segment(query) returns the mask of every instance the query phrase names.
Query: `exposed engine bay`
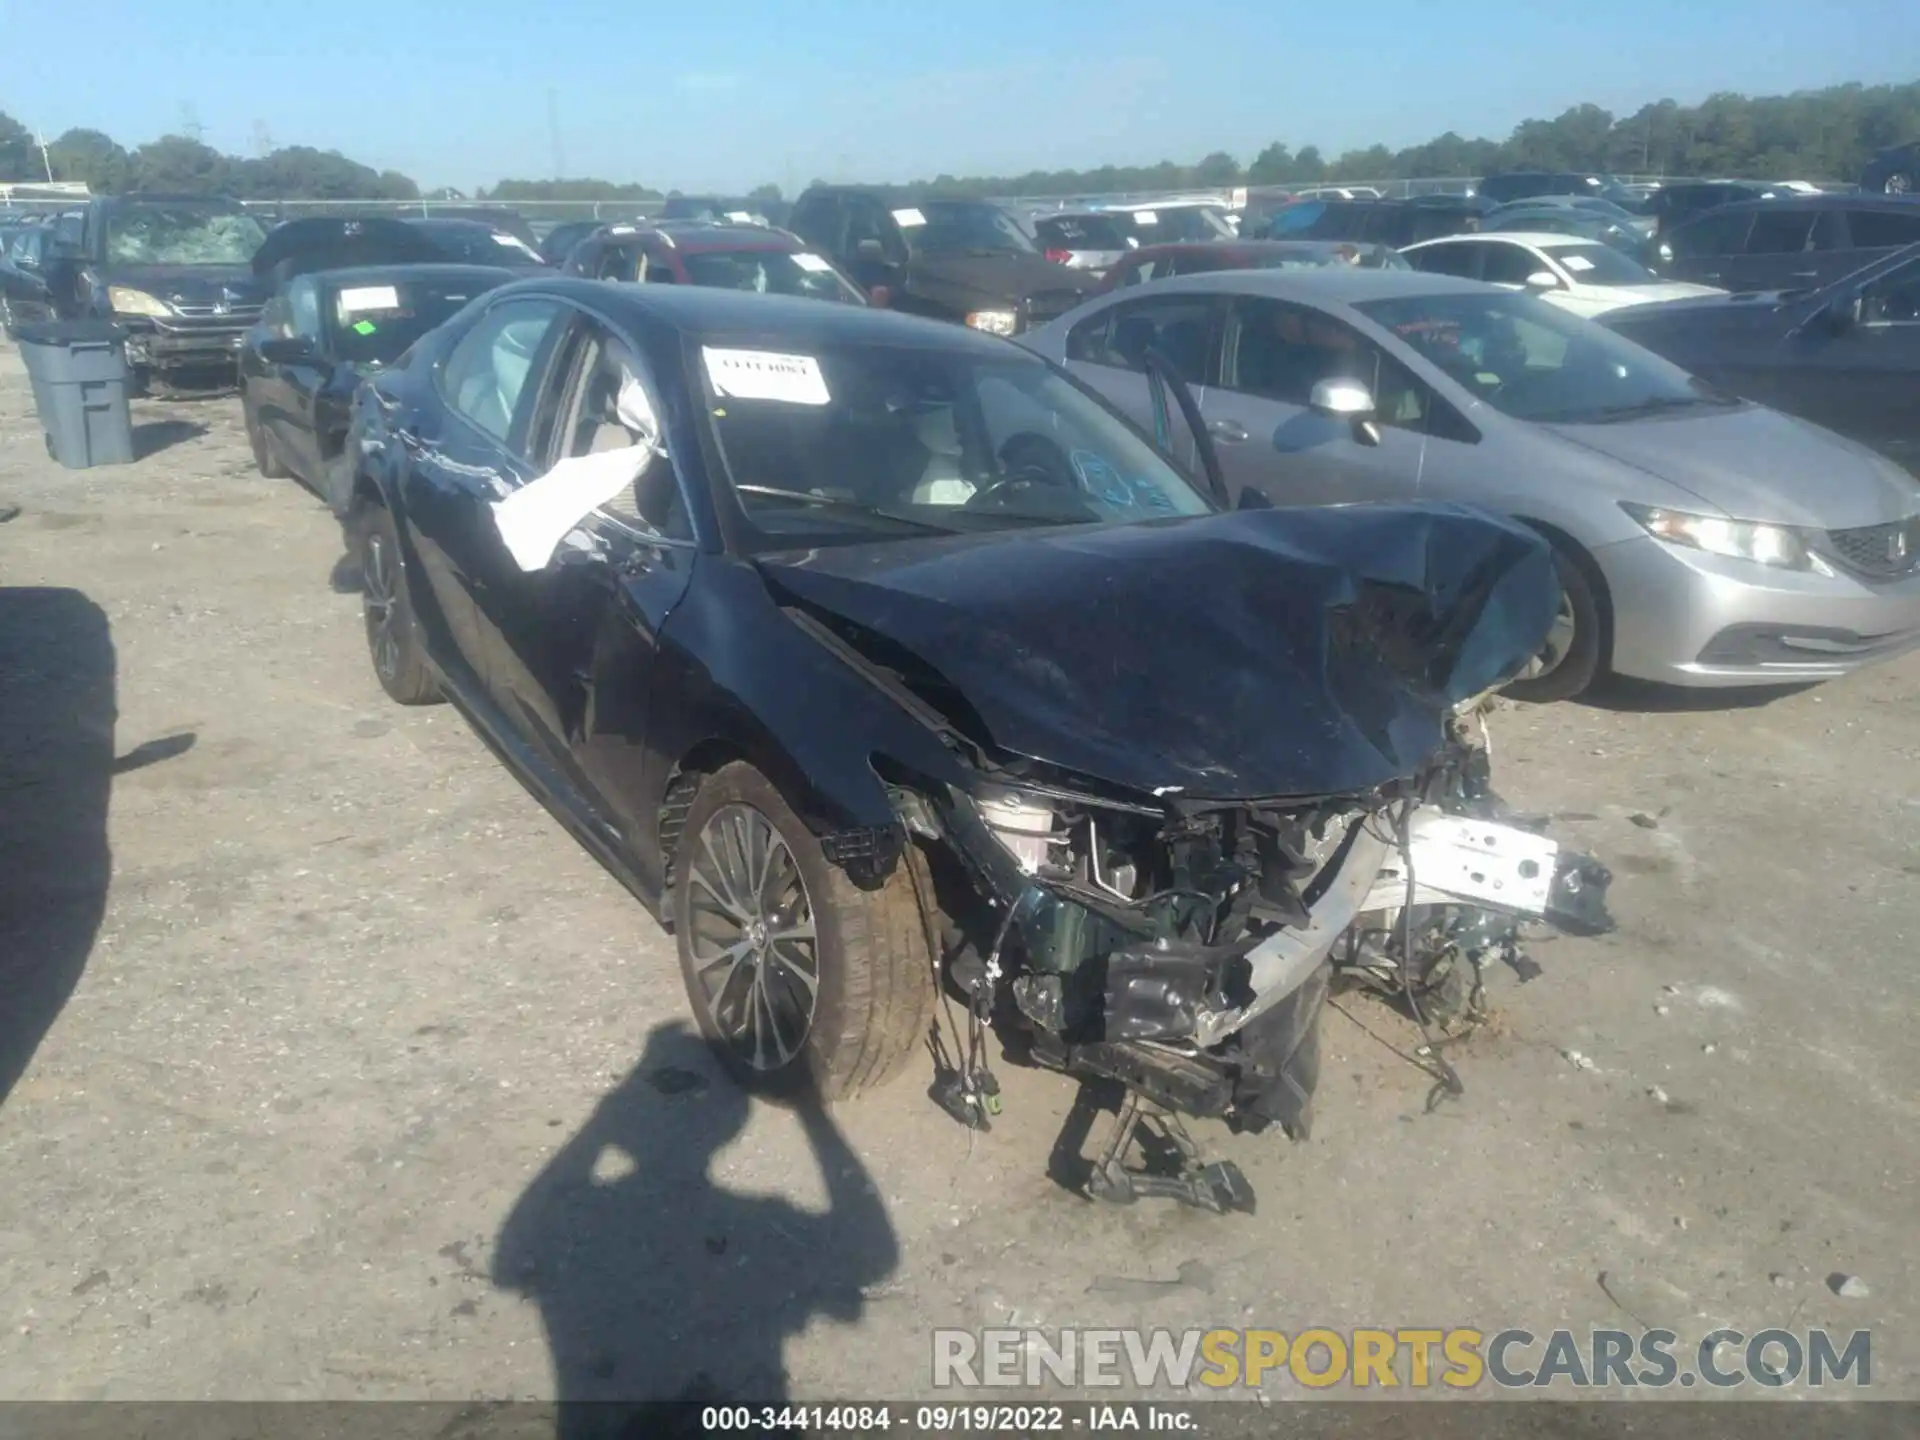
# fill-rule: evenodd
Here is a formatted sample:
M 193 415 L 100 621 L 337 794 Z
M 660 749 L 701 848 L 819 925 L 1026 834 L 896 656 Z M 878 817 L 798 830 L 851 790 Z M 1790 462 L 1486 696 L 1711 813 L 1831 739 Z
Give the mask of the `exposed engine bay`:
M 1086 1186 L 1092 1197 L 1122 1203 L 1157 1194 L 1216 1211 L 1253 1209 L 1252 1189 L 1231 1162 L 1205 1163 L 1177 1117 L 1214 1117 L 1251 1133 L 1276 1125 L 1296 1140 L 1310 1134 L 1319 1066 L 1318 1022 L 1330 995 L 1343 988 L 1369 989 L 1401 1007 L 1424 1032 L 1417 1062 L 1454 1094 L 1461 1082 L 1436 1048 L 1435 1035 L 1479 1020 L 1486 967 L 1503 961 L 1526 979 L 1539 970 L 1523 952 L 1522 927 L 1540 922 L 1583 936 L 1607 931 L 1608 870 L 1513 819 L 1491 789 L 1484 697 L 1457 707 L 1441 750 L 1421 773 L 1364 794 L 1251 802 L 1187 801 L 1178 792 L 1132 799 L 1045 783 L 988 785 L 935 799 L 895 792 L 906 827 L 933 847 L 908 859 L 934 881 L 926 856 L 949 853 L 971 884 L 941 886 L 939 908 L 958 923 L 936 949 L 948 991 L 965 998 L 965 1034 L 938 1063 L 932 1098 L 963 1124 L 988 1128 L 999 1088 L 985 1060 L 987 1027 L 998 1018 L 1024 1032 L 1032 1061 L 1083 1079 L 1125 1087 L 1119 1117 Z M 1159 1132 L 1160 1152 L 1178 1157 L 1170 1175 L 1127 1165 L 1145 1125 Z M 956 888 L 983 901 L 970 915 Z

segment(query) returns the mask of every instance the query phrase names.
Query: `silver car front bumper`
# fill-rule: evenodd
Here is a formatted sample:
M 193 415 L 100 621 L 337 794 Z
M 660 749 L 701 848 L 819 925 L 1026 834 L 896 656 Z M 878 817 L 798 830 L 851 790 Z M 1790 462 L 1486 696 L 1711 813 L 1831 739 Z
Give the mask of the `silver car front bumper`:
M 1668 544 L 1648 536 L 1602 547 L 1593 554 L 1607 582 L 1613 609 L 1612 668 L 1619 674 L 1643 680 L 1690 687 L 1796 684 L 1831 679 L 1920 647 L 1920 572 L 1887 583 L 1780 569 Z

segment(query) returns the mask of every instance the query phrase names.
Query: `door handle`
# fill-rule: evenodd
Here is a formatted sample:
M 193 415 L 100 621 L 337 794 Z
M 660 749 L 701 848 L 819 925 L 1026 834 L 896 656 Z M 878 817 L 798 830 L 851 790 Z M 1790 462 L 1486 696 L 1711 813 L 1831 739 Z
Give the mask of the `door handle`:
M 1239 422 L 1224 417 L 1209 422 L 1207 428 L 1210 434 L 1217 439 L 1232 443 L 1241 443 L 1249 439 L 1249 433 Z

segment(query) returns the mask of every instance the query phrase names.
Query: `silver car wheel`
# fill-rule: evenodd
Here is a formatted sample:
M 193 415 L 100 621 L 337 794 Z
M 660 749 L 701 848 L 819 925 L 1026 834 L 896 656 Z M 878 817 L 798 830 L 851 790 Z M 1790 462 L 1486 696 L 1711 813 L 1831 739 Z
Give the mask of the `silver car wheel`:
M 363 561 L 363 611 L 371 657 L 381 679 L 392 682 L 399 673 L 401 657 L 400 637 L 397 632 L 398 617 L 396 575 L 382 536 L 376 533 L 366 538 Z
M 1563 589 L 1553 620 L 1542 646 L 1521 674 L 1521 679 L 1535 679 L 1553 673 L 1565 661 L 1573 646 L 1577 629 L 1573 604 L 1570 596 Z
M 1888 176 L 1884 184 L 1884 192 L 1890 194 L 1907 194 L 1911 188 L 1911 179 L 1905 172 L 1897 171 Z
M 687 878 L 692 923 L 688 938 L 700 995 L 715 1029 L 743 1063 L 760 1072 L 781 1069 L 802 1051 L 813 1023 L 819 990 L 818 942 L 810 900 L 800 868 L 785 840 L 766 816 L 748 805 L 722 806 L 706 821 L 690 854 Z

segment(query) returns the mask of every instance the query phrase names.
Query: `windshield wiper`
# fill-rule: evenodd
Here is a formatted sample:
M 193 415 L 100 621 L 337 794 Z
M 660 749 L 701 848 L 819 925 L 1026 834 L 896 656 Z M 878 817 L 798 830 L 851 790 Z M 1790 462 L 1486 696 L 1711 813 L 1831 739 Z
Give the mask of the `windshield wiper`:
M 1656 396 L 1633 402 L 1584 412 L 1577 418 L 1593 421 L 1609 421 L 1639 418 L 1655 414 L 1716 404 L 1714 400 L 1701 396 Z
M 737 492 L 792 500 L 845 513 L 862 514 L 877 517 L 919 529 L 945 534 L 955 533 L 949 527 L 878 507 L 869 506 L 862 503 L 814 493 L 748 484 L 736 484 L 734 488 Z

